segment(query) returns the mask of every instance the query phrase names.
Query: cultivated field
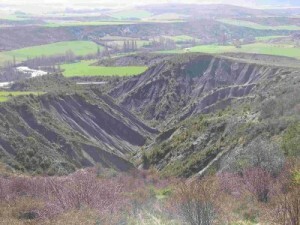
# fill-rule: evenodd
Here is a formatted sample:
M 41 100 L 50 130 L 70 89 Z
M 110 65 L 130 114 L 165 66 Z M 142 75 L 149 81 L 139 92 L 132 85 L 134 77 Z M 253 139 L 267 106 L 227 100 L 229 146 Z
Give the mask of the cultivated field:
M 256 41 L 261 41 L 262 42 L 266 41 L 270 41 L 270 40 L 279 38 L 288 37 L 286 36 L 265 36 L 263 37 L 256 37 Z
M 99 46 L 93 42 L 87 41 L 71 41 L 67 42 L 61 42 L 50 44 L 30 47 L 11 51 L 1 52 L 0 53 L 0 64 L 1 64 L 6 61 L 12 61 L 15 56 L 17 61 L 22 61 L 27 59 L 28 58 L 32 58 L 42 56 L 50 56 L 54 55 L 65 54 L 67 50 L 71 50 L 73 51 L 75 55 L 85 55 L 93 53 L 96 53 L 98 48 L 102 49 L 102 46 Z
M 2 19 L 14 21 L 20 21 L 25 20 L 28 18 L 19 17 L 18 15 L 6 13 L 7 12 L 0 11 L 0 19 Z
M 206 45 L 196 46 L 189 49 L 184 50 L 184 49 L 175 50 L 167 51 L 161 51 L 161 53 L 172 53 L 177 54 L 175 53 L 197 52 L 213 54 L 218 54 L 230 52 L 237 53 L 251 53 L 262 54 L 278 56 L 292 57 L 295 58 L 300 59 L 300 47 L 295 47 L 291 45 L 280 44 L 280 45 L 276 44 L 260 43 L 253 43 L 255 44 L 250 44 L 244 45 L 243 44 L 241 48 L 237 48 L 233 46 L 208 45 Z
M 94 61 L 81 61 L 81 62 L 69 64 L 65 64 L 61 66 L 61 70 L 62 68 L 64 70 L 63 75 L 66 77 L 87 76 L 126 76 L 137 75 L 144 72 L 147 68 L 147 67 L 130 66 L 126 67 L 112 67 L 94 66 L 90 65 L 96 62 Z
M 291 30 L 289 31 L 296 30 L 300 30 L 300 27 L 298 26 L 293 25 L 275 26 L 270 26 L 259 24 L 253 22 L 240 20 L 232 19 L 222 19 L 217 21 L 231 25 L 239 26 L 253 29 L 264 30 Z

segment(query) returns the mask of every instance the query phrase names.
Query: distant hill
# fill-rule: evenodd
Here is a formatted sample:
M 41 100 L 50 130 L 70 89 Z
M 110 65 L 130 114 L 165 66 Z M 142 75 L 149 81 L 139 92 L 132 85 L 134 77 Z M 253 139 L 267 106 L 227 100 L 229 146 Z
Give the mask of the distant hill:
M 240 1 L 240 6 L 236 5 L 232 5 L 232 2 L 228 2 L 228 4 L 170 4 L 150 5 L 142 6 L 141 9 L 150 12 L 155 15 L 167 14 L 171 13 L 174 14 L 183 15 L 194 18 L 215 18 L 242 17 L 271 16 L 278 15 L 282 16 L 299 15 L 300 13 L 300 8 L 295 8 L 296 6 L 300 7 L 300 3 L 289 3 L 290 1 L 265 0 L 257 3 L 257 6 L 273 6 L 268 9 L 259 9 L 257 8 L 241 7 L 248 4 L 246 3 L 248 2 Z M 280 8 L 277 6 L 285 6 L 284 8 Z
M 300 1 L 290 0 L 260 0 L 262 1 L 257 1 L 257 4 L 260 5 L 281 6 L 283 6 L 300 7 Z

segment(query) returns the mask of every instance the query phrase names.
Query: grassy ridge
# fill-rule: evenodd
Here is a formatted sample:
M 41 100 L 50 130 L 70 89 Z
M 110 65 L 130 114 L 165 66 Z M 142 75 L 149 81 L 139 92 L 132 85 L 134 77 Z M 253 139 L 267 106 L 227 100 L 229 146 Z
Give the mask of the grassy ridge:
M 41 92 L 25 92 L 15 91 L 17 92 L 9 91 L 0 91 L 0 102 L 5 102 L 9 100 L 9 98 L 19 96 L 29 95 L 31 94 L 36 95 L 40 95 L 45 93 Z
M 112 67 L 94 66 L 90 65 L 96 61 L 81 61 L 81 62 L 69 64 L 65 64 L 60 67 L 64 70 L 63 74 L 65 77 L 84 76 L 126 76 L 137 75 L 143 72 L 148 68 L 146 67 L 139 66 L 117 67 Z
M 51 44 L 37 46 L 29 47 L 21 49 L 3 52 L 0 52 L 0 64 L 4 62 L 5 61 L 12 61 L 15 56 L 17 61 L 23 61 L 27 59 L 28 58 L 32 58 L 42 56 L 49 56 L 53 55 L 64 54 L 66 51 L 71 50 L 73 51 L 75 55 L 85 55 L 93 53 L 96 53 L 99 46 L 100 50 L 102 47 L 90 41 L 70 41 L 66 42 L 59 42 Z

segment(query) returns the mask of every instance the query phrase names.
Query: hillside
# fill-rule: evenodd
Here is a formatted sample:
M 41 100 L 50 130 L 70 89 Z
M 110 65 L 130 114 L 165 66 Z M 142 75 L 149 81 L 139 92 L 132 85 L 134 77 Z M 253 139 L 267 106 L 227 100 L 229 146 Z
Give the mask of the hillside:
M 32 172 L 67 173 L 79 168 L 99 164 L 119 170 L 127 170 L 133 167 L 132 162 L 137 166 L 154 166 L 166 174 L 187 177 L 213 170 L 219 171 L 235 168 L 240 161 L 252 163 L 255 155 L 251 146 L 259 139 L 267 146 L 273 145 L 271 140 L 276 139 L 276 151 L 281 148 L 282 142 L 280 138 L 291 125 L 299 120 L 297 104 L 299 100 L 297 90 L 299 86 L 299 69 L 272 65 L 262 61 L 254 63 L 245 56 L 243 60 L 220 56 L 197 54 L 169 55 L 158 61 L 156 55 L 148 56 L 126 56 L 122 59 L 113 60 L 101 63 L 120 64 L 138 62 L 142 64 L 148 62 L 151 67 L 141 75 L 120 80 L 116 79 L 107 83 L 105 88 L 96 85 L 81 87 L 60 76 L 48 76 L 18 82 L 11 87 L 15 91 L 38 91 L 47 93 L 40 96 L 17 97 L 0 105 L 2 118 L 1 159 L 12 167 Z M 282 161 L 284 157 L 279 150 L 278 161 Z M 285 58 L 287 65 L 290 60 Z M 33 150 L 28 146 L 34 146 Z M 261 59 L 268 60 L 262 56 Z
M 0 128 L 2 134 L 0 140 L 1 160 L 13 167 L 22 170 L 31 172 L 55 174 L 64 174 L 73 171 L 77 168 L 90 166 L 98 164 L 110 168 L 123 171 L 129 170 L 133 168 L 132 164 L 126 160 L 129 154 L 135 150 L 140 146 L 144 145 L 147 139 L 155 134 L 157 130 L 150 128 L 125 109 L 114 104 L 112 100 L 98 91 L 79 94 L 74 93 L 68 94 L 47 94 L 37 97 L 31 96 L 19 98 L 9 102 L 1 104 L 0 109 L 1 124 Z
M 131 111 L 160 128 L 163 132 L 149 145 L 144 147 L 144 152 L 137 155 L 144 158 L 144 167 L 155 166 L 165 174 L 190 177 L 197 174 L 201 175 L 210 171 L 219 171 L 239 168 L 239 163 L 246 165 L 255 165 L 255 159 L 258 153 L 262 156 L 264 165 L 273 169 L 280 168 L 280 164 L 285 159 L 280 149 L 283 141 L 281 138 L 286 129 L 299 121 L 297 104 L 299 97 L 297 90 L 299 86 L 299 70 L 297 69 L 242 62 L 230 59 L 216 57 L 208 55 L 186 55 L 179 57 L 179 56 L 151 68 L 141 76 L 125 81 L 111 91 L 110 95 L 118 99 L 121 105 Z M 254 147 L 256 142 L 262 145 Z M 259 153 L 254 148 L 260 148 Z
M 161 35 L 189 35 L 195 38 L 200 38 L 209 43 L 215 42 L 224 31 L 232 33 L 233 36 L 241 38 L 249 36 L 284 35 L 291 34 L 294 32 L 281 30 L 276 31 L 262 30 L 248 29 L 241 27 L 225 25 L 217 21 L 198 18 L 194 18 L 193 21 L 185 21 L 162 23 L 154 24 L 156 23 L 144 22 L 133 24 L 92 26 L 78 25 L 79 26 L 53 27 L 27 26 L 23 27 L 5 27 L 1 28 L 0 39 L 0 51 L 6 51 L 33 46 L 55 43 L 57 42 L 83 40 L 92 40 L 99 44 L 103 43 L 95 37 L 105 37 L 106 35 L 115 36 L 122 36 L 125 38 L 153 37 Z
M 274 221 L 279 225 L 289 215 L 286 225 L 299 216 L 285 211 L 271 218 L 267 215 L 272 215 L 284 206 L 293 206 L 299 202 L 299 168 L 300 94 L 299 66 L 288 67 L 279 64 L 293 64 L 296 59 L 245 55 L 220 56 L 199 54 L 165 55 L 160 58 L 155 54 L 130 56 L 100 60 L 100 64 L 114 65 L 138 63 L 142 65 L 147 64 L 150 68 L 141 75 L 121 78 L 100 78 L 101 84 L 91 82 L 99 79 L 86 78 L 87 84 L 77 84 L 82 78 L 69 79 L 58 74 L 49 75 L 16 81 L 10 88 L 1 90 L 0 117 L 0 221 L 4 224 L 42 223 L 76 225 L 101 223 L 105 225 L 120 224 L 159 224 L 174 225 L 187 223 L 193 225 L 193 221 L 203 221 L 206 217 L 196 217 L 189 210 L 202 208 L 213 222 L 207 225 L 223 224 L 225 220 L 232 224 L 249 224 L 249 216 L 255 225 L 257 221 Z M 208 208 L 202 207 L 203 202 Z
M 300 0 L 187 0 L 124 0 L 120 1 L 98 0 L 55 0 L 49 1 L 25 0 L 1 0 L 0 7 L 0 225 L 300 225 L 300 9 Z

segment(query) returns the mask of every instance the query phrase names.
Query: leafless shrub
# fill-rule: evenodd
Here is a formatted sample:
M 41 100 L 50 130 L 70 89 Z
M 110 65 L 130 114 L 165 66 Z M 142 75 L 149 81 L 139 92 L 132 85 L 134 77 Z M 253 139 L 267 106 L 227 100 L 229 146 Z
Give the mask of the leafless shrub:
M 215 223 L 217 212 L 215 202 L 217 197 L 216 184 L 214 180 L 207 178 L 200 181 L 194 181 L 190 183 L 186 183 L 182 182 L 176 189 L 175 196 L 174 194 L 175 203 L 177 207 L 180 214 L 188 224 L 193 225 L 211 225 Z

